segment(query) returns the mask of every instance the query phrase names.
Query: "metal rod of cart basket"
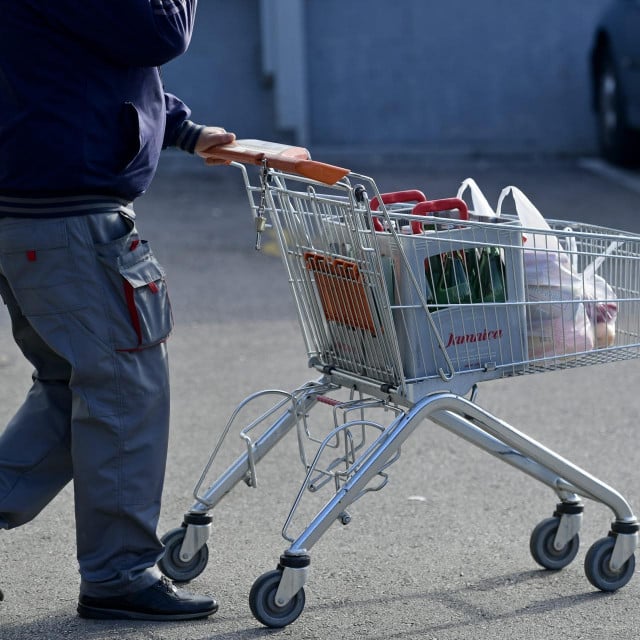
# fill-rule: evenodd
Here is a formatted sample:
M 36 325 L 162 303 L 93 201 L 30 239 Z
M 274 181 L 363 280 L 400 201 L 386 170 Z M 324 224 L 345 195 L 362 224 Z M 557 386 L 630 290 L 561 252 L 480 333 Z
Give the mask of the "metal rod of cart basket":
M 303 612 L 311 549 L 335 522 L 349 523 L 349 507 L 366 493 L 384 488 L 390 467 L 400 458 L 402 445 L 425 419 L 429 420 L 552 488 L 558 499 L 552 516 L 542 520 L 530 536 L 530 551 L 540 566 L 557 571 L 576 558 L 585 499 L 603 504 L 614 513 L 610 531 L 591 546 L 585 558 L 585 576 L 596 589 L 614 591 L 626 585 L 634 573 L 639 522 L 622 494 L 476 404 L 477 384 L 488 380 L 635 358 L 640 354 L 640 236 L 579 222 L 550 221 L 550 230 L 525 229 L 515 215 L 486 220 L 470 215 L 464 202 L 454 198 L 429 202 L 419 190 L 381 194 L 372 178 L 311 160 L 305 149 L 248 139 L 222 149 L 218 155 L 242 171 L 258 237 L 268 225 L 278 241 L 314 379 L 291 391 L 267 389 L 249 396 L 231 414 L 194 489 L 194 501 L 180 526 L 162 537 L 166 550 L 159 567 L 174 581 L 189 581 L 206 569 L 213 508 L 239 483 L 258 486 L 257 466 L 290 431 L 296 434 L 301 467 L 301 484 L 281 531 L 288 545 L 273 569 L 257 578 L 248 597 L 254 617 L 268 627 L 285 627 Z M 223 470 L 213 469 L 232 432 L 240 434 L 241 451 Z M 330 428 L 317 428 L 312 418 L 317 410 L 331 415 Z M 329 493 L 316 508 L 307 495 Z

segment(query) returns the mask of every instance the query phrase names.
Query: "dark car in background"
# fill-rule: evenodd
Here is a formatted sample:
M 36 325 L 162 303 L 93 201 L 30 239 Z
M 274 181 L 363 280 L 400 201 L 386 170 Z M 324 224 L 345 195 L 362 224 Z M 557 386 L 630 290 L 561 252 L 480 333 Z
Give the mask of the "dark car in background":
M 614 0 L 608 6 L 598 23 L 591 52 L 592 101 L 596 115 L 598 140 L 603 157 L 613 163 L 623 166 L 640 166 L 640 0 Z

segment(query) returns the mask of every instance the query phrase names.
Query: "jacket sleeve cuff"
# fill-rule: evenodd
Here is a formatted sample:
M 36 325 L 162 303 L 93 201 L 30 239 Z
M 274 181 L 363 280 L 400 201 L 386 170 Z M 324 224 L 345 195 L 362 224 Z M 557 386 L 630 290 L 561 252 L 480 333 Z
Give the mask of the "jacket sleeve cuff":
M 186 119 L 180 126 L 177 132 L 175 142 L 175 146 L 189 153 L 194 154 L 197 141 L 204 126 L 196 124 L 190 120 Z

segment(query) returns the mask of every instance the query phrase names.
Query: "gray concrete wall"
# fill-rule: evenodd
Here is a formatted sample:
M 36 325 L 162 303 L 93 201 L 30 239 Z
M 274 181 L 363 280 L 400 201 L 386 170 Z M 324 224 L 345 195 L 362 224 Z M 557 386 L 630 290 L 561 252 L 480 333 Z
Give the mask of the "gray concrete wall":
M 259 5 L 258 0 L 199 0 L 197 20 L 192 41 L 187 53 L 164 67 L 162 71 L 166 90 L 177 94 L 192 108 L 194 120 L 209 124 L 221 125 L 246 137 L 273 139 L 278 135 L 274 128 L 275 117 L 271 86 L 263 76 L 261 66 L 261 46 Z
M 297 86 L 287 86 L 283 95 L 298 99 L 297 91 L 303 91 L 307 107 L 303 135 L 309 147 L 372 148 L 381 151 L 452 153 L 529 153 L 578 154 L 595 150 L 594 122 L 589 103 L 587 60 L 595 20 L 608 0 L 358 0 L 200 0 L 197 28 L 189 52 L 165 68 L 166 85 L 192 105 L 195 119 L 222 124 L 242 136 L 289 140 L 296 137 L 277 128 L 279 104 L 269 80 L 277 83 L 280 75 L 264 76 L 260 10 L 273 9 L 280 2 L 298 3 L 303 12 L 303 51 L 306 79 Z M 278 40 L 286 49 L 288 39 L 280 33 Z M 292 49 L 290 60 L 301 54 Z

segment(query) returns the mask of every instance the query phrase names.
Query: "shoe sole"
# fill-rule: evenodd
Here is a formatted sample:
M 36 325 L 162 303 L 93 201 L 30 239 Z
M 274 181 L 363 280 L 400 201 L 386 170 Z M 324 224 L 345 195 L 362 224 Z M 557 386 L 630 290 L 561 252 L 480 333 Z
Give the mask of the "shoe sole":
M 114 620 L 118 619 L 133 620 L 160 621 L 175 621 L 200 619 L 205 618 L 216 613 L 218 607 L 209 610 L 186 613 L 177 613 L 173 614 L 159 613 L 155 614 L 121 609 L 110 609 L 88 606 L 79 604 L 77 608 L 78 613 L 81 618 L 91 619 Z

